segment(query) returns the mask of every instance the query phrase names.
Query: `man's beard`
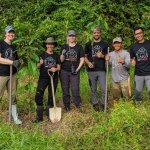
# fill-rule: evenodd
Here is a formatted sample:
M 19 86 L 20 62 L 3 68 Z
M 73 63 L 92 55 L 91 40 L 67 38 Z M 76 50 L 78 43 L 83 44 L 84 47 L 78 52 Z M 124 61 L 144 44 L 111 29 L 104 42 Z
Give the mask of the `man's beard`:
M 100 37 L 92 37 L 95 38 L 93 39 L 97 41 L 100 40 Z

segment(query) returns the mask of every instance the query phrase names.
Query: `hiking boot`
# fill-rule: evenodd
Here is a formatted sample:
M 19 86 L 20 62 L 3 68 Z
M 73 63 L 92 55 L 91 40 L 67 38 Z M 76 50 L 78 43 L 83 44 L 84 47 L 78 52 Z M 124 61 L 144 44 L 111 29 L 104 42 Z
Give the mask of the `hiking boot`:
M 142 100 L 135 100 L 135 104 L 137 105 L 141 105 L 142 104 Z
M 23 123 L 22 122 L 18 117 L 17 109 L 17 105 L 12 105 L 12 116 L 15 124 L 19 125 Z
M 46 107 L 46 111 L 45 109 L 46 113 L 45 113 L 48 118 L 49 116 L 49 109 L 54 107 L 50 105 L 49 105 L 47 106 Z
M 105 109 L 105 105 L 103 104 L 101 104 L 101 109 L 104 113 Z
M 100 111 L 99 108 L 98 104 L 94 104 L 93 107 L 96 112 L 99 112 Z
M 43 106 L 37 106 L 36 113 L 37 113 L 36 118 L 32 121 L 35 123 L 37 123 L 43 121 Z
M 67 112 L 71 111 L 70 110 L 70 106 L 65 106 L 66 113 Z

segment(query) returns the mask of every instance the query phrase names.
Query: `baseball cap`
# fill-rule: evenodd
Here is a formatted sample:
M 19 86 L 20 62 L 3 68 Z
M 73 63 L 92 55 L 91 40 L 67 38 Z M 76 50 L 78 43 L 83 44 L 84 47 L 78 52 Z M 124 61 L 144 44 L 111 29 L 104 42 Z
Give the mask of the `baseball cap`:
M 15 31 L 14 27 L 12 26 L 8 26 L 5 28 L 5 32 Z
M 113 39 L 113 43 L 118 42 L 122 43 L 122 41 L 121 37 L 117 37 Z
M 75 37 L 76 34 L 74 30 L 69 30 L 67 35 L 70 36 L 70 35 L 74 35 Z

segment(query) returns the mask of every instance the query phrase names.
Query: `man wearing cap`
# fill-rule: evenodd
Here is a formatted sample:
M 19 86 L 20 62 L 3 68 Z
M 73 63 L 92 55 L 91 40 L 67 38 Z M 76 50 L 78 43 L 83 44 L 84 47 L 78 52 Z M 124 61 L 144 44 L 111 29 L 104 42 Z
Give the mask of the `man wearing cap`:
M 49 114 L 49 108 L 53 107 L 53 101 L 52 90 L 50 76 L 48 75 L 48 71 L 51 75 L 52 74 L 54 73 L 53 78 L 54 88 L 54 92 L 56 92 L 56 90 L 58 82 L 58 72 L 60 69 L 60 60 L 59 56 L 55 51 L 54 53 L 54 49 L 56 45 L 56 43 L 52 37 L 50 37 L 46 39 L 45 43 L 46 47 L 46 51 L 41 53 L 39 57 L 39 61 L 37 64 L 37 68 L 40 69 L 40 74 L 38 82 L 37 90 L 36 91 L 35 100 L 37 107 L 36 112 L 37 114 L 35 119 L 34 122 L 38 122 L 43 121 L 43 98 L 45 89 L 48 87 L 48 100 L 46 110 L 47 117 Z
M 13 26 L 7 26 L 5 29 L 5 39 L 0 41 L 0 99 L 2 99 L 3 94 L 6 86 L 7 86 L 8 96 L 10 93 L 9 94 L 10 82 L 10 65 L 12 65 L 12 100 L 12 116 L 16 124 L 20 124 L 22 123 L 18 118 L 17 109 L 15 93 L 17 86 L 17 80 L 15 75 L 17 71 L 17 67 L 19 66 L 19 60 L 16 48 L 16 46 L 12 44 L 13 39 L 14 41 L 15 35 L 15 31 Z
M 146 86 L 148 91 L 149 99 L 150 97 L 150 40 L 146 40 L 144 36 L 144 31 L 142 27 L 137 26 L 137 27 L 134 28 L 134 35 L 136 42 L 131 46 L 130 51 L 131 61 L 134 66 L 135 66 L 134 79 L 134 86 L 135 102 L 136 104 L 140 104 L 142 101 L 143 96 L 142 95 L 144 87 L 145 84 Z
M 82 66 L 84 63 L 84 52 L 82 46 L 76 43 L 76 34 L 74 30 L 69 30 L 67 36 L 67 44 L 64 44 L 61 49 L 61 54 L 60 58 L 62 63 L 61 64 L 61 68 L 60 77 L 63 94 L 63 100 L 66 111 L 70 111 L 70 87 L 71 85 L 71 89 L 74 103 L 77 109 L 80 107 L 81 100 L 79 88 L 80 76 L 80 70 Z
M 111 71 L 112 79 L 112 90 L 114 101 L 114 107 L 118 102 L 118 101 L 122 94 L 123 98 L 128 99 L 129 97 L 129 90 L 128 81 L 130 65 L 130 53 L 125 50 L 123 50 L 122 45 L 122 39 L 119 37 L 117 37 L 113 39 L 113 45 L 114 51 L 110 52 L 105 58 L 107 60 L 108 60 L 112 67 L 112 73 Z
M 97 93 L 97 83 L 99 83 L 101 90 L 101 104 L 102 111 L 104 110 L 105 98 L 106 79 L 106 75 L 105 60 L 105 56 L 107 53 L 108 48 L 108 44 L 104 41 L 101 38 L 101 30 L 99 27 L 95 27 L 93 30 L 93 40 L 87 43 L 86 42 L 85 49 L 85 61 L 87 65 L 87 69 L 89 81 L 89 83 L 91 90 L 91 102 L 95 111 L 99 111 L 100 110 L 99 107 Z

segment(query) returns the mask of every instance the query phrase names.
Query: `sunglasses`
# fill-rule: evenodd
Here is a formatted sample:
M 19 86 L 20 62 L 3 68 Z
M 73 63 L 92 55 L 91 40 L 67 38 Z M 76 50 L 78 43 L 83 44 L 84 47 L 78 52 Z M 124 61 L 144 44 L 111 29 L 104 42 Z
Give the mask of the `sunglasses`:
M 75 35 L 69 35 L 69 37 L 75 37 Z
M 46 43 L 46 45 L 56 45 L 53 43 Z

